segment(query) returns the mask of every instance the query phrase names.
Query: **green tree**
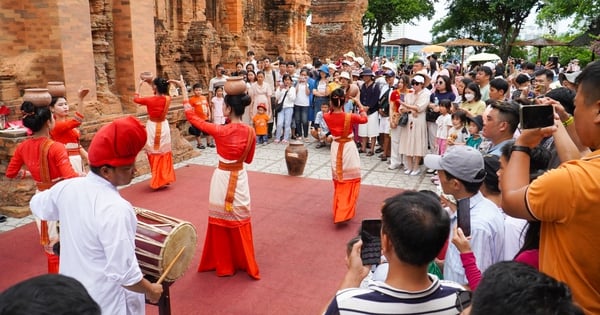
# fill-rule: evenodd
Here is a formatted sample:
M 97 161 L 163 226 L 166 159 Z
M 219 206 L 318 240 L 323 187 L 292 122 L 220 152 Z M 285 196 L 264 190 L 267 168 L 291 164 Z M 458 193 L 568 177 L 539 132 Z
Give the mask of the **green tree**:
M 596 0 L 544 0 L 543 4 L 538 14 L 537 18 L 540 23 L 554 23 L 562 19 L 573 17 L 576 23 L 580 26 L 581 30 L 586 30 L 589 28 L 597 30 L 600 29 L 600 3 Z
M 411 23 L 412 20 L 422 17 L 426 17 L 431 18 L 434 13 L 433 1 L 429 0 L 369 0 L 368 7 L 362 19 L 362 24 L 365 31 L 364 35 L 368 36 L 369 42 L 369 47 L 368 52 L 370 56 L 379 55 L 383 38 L 383 32 L 391 30 L 393 26 L 403 23 Z
M 505 62 L 511 52 L 512 46 L 520 32 L 525 21 L 533 8 L 540 5 L 540 0 L 451 0 L 448 6 L 448 15 L 443 19 L 435 24 L 433 32 L 437 38 L 464 37 L 471 37 L 477 40 L 492 43 L 496 45 L 500 56 Z

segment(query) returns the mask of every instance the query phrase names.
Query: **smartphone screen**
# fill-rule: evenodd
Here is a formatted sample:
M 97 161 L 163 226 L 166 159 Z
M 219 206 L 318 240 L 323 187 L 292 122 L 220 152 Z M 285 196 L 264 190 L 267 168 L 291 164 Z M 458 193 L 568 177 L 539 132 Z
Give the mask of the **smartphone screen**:
M 470 236 L 471 232 L 470 208 L 470 198 L 464 198 L 459 200 L 458 199 L 457 208 L 457 226 L 461 228 L 463 232 L 466 237 Z
M 522 105 L 520 108 L 520 123 L 522 129 L 532 129 L 546 127 L 554 125 L 554 107 L 550 104 L 543 104 L 539 105 Z
M 361 249 L 361 258 L 364 265 L 378 265 L 381 261 L 381 240 L 380 236 L 381 226 L 381 219 L 364 219 L 361 224 L 360 235 L 363 243 Z

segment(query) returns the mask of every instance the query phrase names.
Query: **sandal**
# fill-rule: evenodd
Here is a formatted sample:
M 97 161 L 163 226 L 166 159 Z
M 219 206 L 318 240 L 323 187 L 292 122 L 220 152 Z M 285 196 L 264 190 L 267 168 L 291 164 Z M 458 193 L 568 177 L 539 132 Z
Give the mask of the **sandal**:
M 365 153 L 365 151 L 361 149 L 359 149 L 358 152 L 361 153 Z
M 367 154 L 367 156 L 373 156 L 374 154 L 374 152 L 373 151 L 369 151 Z

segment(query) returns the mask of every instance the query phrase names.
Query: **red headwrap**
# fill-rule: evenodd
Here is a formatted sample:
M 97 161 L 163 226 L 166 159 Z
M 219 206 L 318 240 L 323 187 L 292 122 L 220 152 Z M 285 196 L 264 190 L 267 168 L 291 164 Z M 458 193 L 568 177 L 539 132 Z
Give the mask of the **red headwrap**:
M 144 126 L 135 118 L 130 116 L 115 120 L 109 124 L 104 126 L 96 133 L 91 142 L 88 154 L 89 162 L 91 166 L 99 167 L 105 165 L 109 165 L 115 167 L 130 165 L 135 162 L 137 154 L 141 151 L 145 144 L 147 139 L 147 134 Z

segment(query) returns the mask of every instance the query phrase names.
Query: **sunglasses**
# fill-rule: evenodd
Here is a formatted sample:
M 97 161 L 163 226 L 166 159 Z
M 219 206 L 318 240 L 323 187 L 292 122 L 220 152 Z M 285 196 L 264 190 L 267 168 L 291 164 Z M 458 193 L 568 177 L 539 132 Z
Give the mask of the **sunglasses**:
M 439 85 L 444 84 L 444 81 L 439 81 L 435 83 Z
M 413 80 L 412 82 L 411 80 L 411 85 L 419 85 L 422 83 Z

